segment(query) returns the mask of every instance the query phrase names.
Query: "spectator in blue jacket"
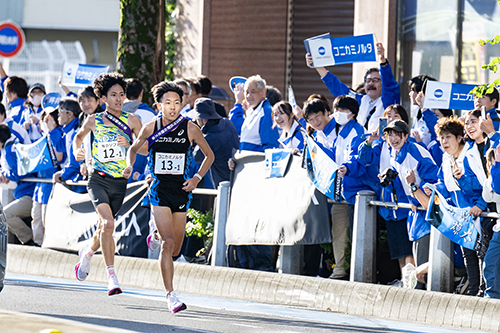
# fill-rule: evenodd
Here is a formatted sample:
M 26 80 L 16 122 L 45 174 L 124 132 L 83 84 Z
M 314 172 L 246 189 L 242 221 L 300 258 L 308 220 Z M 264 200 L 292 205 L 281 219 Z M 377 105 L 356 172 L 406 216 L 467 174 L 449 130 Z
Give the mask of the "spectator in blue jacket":
M 417 266 L 418 266 L 428 261 L 429 253 L 430 225 L 425 219 L 425 212 L 416 208 L 421 204 L 415 197 L 415 192 L 424 193 L 420 190 L 425 183 L 433 184 L 437 182 L 438 167 L 434 162 L 430 154 L 425 148 L 411 140 L 408 140 L 410 131 L 408 126 L 403 120 L 395 120 L 388 125 L 384 130 L 386 134 L 386 139 L 392 150 L 390 164 L 397 172 L 405 193 L 412 205 L 412 209 L 409 214 L 407 221 L 407 225 L 409 240 L 413 242 L 413 255 Z M 424 288 L 420 284 L 418 288 Z
M 0 78 L 1 88 L 9 104 L 10 110 L 7 116 L 11 118 L 20 125 L 23 125 L 22 120 L 25 107 L 24 103 L 27 98 L 28 94 L 28 86 L 26 80 L 23 78 L 15 76 L 9 77 L 5 72 L 1 63 L 0 64 Z
M 77 132 L 79 127 L 79 117 L 81 110 L 78 101 L 75 99 L 66 97 L 61 100 L 58 107 L 59 115 L 58 122 L 62 127 L 63 135 L 62 140 L 54 141 L 54 145 L 56 152 L 65 153 L 67 157 L 61 164 L 62 170 L 57 172 L 53 176 L 53 181 L 59 183 L 67 180 L 78 181 L 82 179 L 80 172 L 80 162 L 76 161 L 73 151 L 73 139 Z M 72 190 L 79 192 L 85 191 L 85 186 L 74 186 Z
M 497 113 L 498 104 L 500 99 L 498 89 L 494 87 L 492 92 L 483 94 L 482 97 L 475 96 L 474 101 L 474 107 L 477 109 L 485 108 L 487 118 L 489 118 L 492 120 L 494 129 L 496 132 L 500 131 L 500 118 Z M 488 134 L 493 133 L 492 132 L 485 132 Z
M 22 126 L 17 123 L 11 118 L 7 118 L 6 111 L 4 106 L 1 102 L 0 105 L 0 123 L 4 123 L 7 124 L 12 133 L 17 139 L 19 143 L 23 144 L 27 144 L 31 143 L 31 141 L 27 132 Z
M 33 200 L 32 200 L 35 184 L 31 182 L 20 182 L 20 178 L 33 177 L 34 175 L 30 174 L 20 177 L 17 172 L 17 164 L 18 162 L 14 146 L 16 139 L 11 133 L 9 127 L 5 124 L 0 124 L 0 137 L 1 159 L 0 185 L 4 188 L 14 189 L 14 201 L 4 207 L 4 211 L 9 231 L 13 233 L 19 240 L 22 244 L 29 245 L 36 245 L 32 238 L 33 237 L 31 228 L 24 223 L 23 219 L 31 216 L 31 212 Z
M 375 131 L 378 126 L 378 118 L 382 117 L 385 109 L 391 105 L 400 103 L 400 88 L 398 83 L 395 79 L 388 61 L 385 57 L 385 50 L 381 42 L 376 44 L 377 53 L 380 64 L 379 69 L 375 68 L 371 68 L 366 71 L 364 78 L 364 89 L 367 95 L 357 94 L 354 95 L 360 106 L 357 121 L 370 132 Z M 347 85 L 341 82 L 336 76 L 332 74 L 323 67 L 314 67 L 329 90 L 334 96 L 349 95 L 353 94 Z M 308 67 L 313 68 L 313 61 L 309 52 L 306 56 L 306 62 Z

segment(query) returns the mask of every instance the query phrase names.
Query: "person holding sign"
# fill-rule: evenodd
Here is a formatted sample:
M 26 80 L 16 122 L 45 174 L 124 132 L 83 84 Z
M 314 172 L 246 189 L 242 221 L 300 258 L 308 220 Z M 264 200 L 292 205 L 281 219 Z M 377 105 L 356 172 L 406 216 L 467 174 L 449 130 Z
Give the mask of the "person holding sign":
M 172 257 L 178 255 L 181 249 L 185 231 L 186 215 L 191 199 L 191 193 L 208 171 L 214 160 L 214 155 L 205 139 L 201 130 L 193 123 L 180 115 L 181 103 L 183 92 L 179 86 L 171 82 L 164 81 L 153 87 L 152 91 L 156 104 L 162 115 L 151 122 L 143 126 L 137 139 L 129 150 L 127 157 L 127 166 L 122 173 L 125 178 L 130 178 L 132 169 L 137 154 L 143 145 L 149 150 L 149 166 L 153 176 L 149 197 L 155 224 L 161 240 L 161 248 L 159 260 L 162 278 L 167 294 L 167 302 L 170 312 L 175 313 L 186 309 L 186 305 L 179 300 L 174 293 L 173 282 L 174 267 Z M 192 158 L 192 151 L 195 144 L 199 146 L 205 157 L 198 172 L 192 178 L 188 178 L 189 165 Z
M 87 117 L 84 123 L 75 136 L 73 143 L 73 149 L 76 160 L 83 160 L 85 156 L 85 151 L 81 146 L 85 137 L 92 131 L 94 138 L 92 148 L 92 157 L 93 171 L 90 175 L 87 188 L 93 204 L 100 219 L 98 227 L 93 237 L 90 247 L 83 248 L 79 251 L 80 261 L 75 267 L 76 278 L 80 281 L 85 280 L 89 273 L 90 267 L 90 261 L 94 253 L 101 247 L 108 275 L 108 296 L 122 293 L 114 269 L 114 263 L 115 243 L 113 238 L 114 226 L 114 217 L 119 211 L 126 193 L 127 179 L 121 175 L 126 166 L 126 151 L 132 143 L 132 135 L 138 136 L 142 125 L 137 115 L 122 112 L 122 106 L 125 100 L 126 82 L 121 74 L 115 73 L 105 73 L 98 76 L 95 80 L 93 85 L 96 95 L 106 103 L 106 112 L 94 114 Z
M 375 131 L 378 126 L 378 118 L 383 116 L 384 110 L 391 105 L 400 103 L 400 88 L 398 83 L 395 79 L 388 61 L 385 57 L 385 50 L 381 42 L 376 44 L 378 58 L 380 63 L 380 68 L 371 68 L 367 70 L 364 76 L 364 89 L 367 95 L 355 94 L 356 99 L 360 105 L 357 121 L 370 132 Z M 306 63 L 308 67 L 315 68 L 323 81 L 329 90 L 334 96 L 347 95 L 351 93 L 349 87 L 340 81 L 338 78 L 323 67 L 313 67 L 313 61 L 311 56 L 308 52 L 306 55 Z

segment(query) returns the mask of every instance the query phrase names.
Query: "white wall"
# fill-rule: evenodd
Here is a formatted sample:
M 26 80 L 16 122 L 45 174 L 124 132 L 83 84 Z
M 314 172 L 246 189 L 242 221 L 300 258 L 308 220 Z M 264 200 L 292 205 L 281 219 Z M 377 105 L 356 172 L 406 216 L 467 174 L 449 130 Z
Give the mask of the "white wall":
M 118 31 L 120 15 L 120 4 L 119 0 L 24 0 L 23 18 L 21 24 L 22 28 L 46 29 L 79 30 L 108 31 Z M 10 0 L 14 2 L 19 0 Z

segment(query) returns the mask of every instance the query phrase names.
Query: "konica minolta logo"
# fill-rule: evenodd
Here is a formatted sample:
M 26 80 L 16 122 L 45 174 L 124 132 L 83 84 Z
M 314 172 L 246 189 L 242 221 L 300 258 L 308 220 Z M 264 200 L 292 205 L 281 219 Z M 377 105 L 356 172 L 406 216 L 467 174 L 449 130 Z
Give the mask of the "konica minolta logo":
M 318 49 L 318 53 L 323 56 L 324 54 L 325 56 L 326 51 L 324 47 L 322 46 L 321 45 Z
M 438 98 L 438 99 L 442 97 L 444 93 L 442 89 L 436 89 L 434 92 L 434 97 Z

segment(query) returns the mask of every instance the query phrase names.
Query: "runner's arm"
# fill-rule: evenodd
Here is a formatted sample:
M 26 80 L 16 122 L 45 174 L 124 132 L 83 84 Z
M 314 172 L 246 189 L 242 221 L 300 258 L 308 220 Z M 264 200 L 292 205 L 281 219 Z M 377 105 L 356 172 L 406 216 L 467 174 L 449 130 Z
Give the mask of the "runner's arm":
M 188 126 L 188 136 L 191 143 L 195 142 L 199 146 L 205 157 L 199 169 L 198 173 L 202 178 L 208 171 L 212 164 L 214 160 L 214 155 L 210 147 L 206 141 L 200 129 L 193 123 L 189 121 Z M 199 177 L 195 177 L 185 180 L 183 190 L 188 192 L 194 190 L 200 181 Z
M 83 142 L 83 140 L 93 128 L 93 124 L 95 123 L 95 115 L 91 115 L 86 119 L 81 127 L 78 131 L 74 138 L 73 143 L 73 152 L 75 155 L 75 159 L 77 156 L 80 148 Z
M 144 145 L 147 141 L 148 137 L 152 134 L 152 130 L 154 127 L 154 123 L 150 123 L 141 128 L 137 138 L 129 149 L 127 155 L 127 166 L 122 173 L 123 177 L 128 179 L 131 175 L 133 166 L 135 162 L 137 153 Z M 147 148 L 148 144 L 145 144 L 146 148 Z M 139 122 L 140 124 L 140 119 Z

